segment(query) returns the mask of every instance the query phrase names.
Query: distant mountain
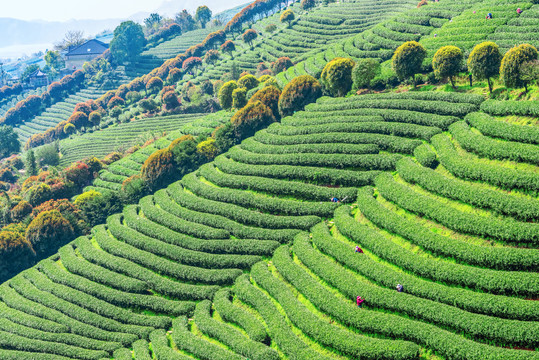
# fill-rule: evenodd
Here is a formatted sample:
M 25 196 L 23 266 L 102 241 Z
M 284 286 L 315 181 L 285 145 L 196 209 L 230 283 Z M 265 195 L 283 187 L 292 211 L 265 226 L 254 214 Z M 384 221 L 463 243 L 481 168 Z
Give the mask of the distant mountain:
M 39 44 L 44 43 L 54 43 L 59 42 L 67 31 L 72 30 L 84 30 L 85 36 L 89 37 L 101 32 L 106 29 L 113 29 L 123 20 L 119 19 L 93 20 L 73 20 L 66 22 L 28 21 L 10 18 L 0 18 L 0 32 L 9 35 L 0 37 L 0 47 L 6 47 L 14 45 Z
M 43 51 L 47 48 L 51 48 L 53 44 L 61 41 L 67 31 L 72 30 L 83 30 L 86 37 L 92 37 L 106 30 L 112 30 L 123 21 L 130 20 L 140 23 L 151 13 L 145 12 L 138 12 L 124 19 L 108 19 L 94 20 L 90 19 L 72 20 L 65 22 L 36 20 L 30 21 L 4 17 L 0 17 L 0 33 L 10 36 L 0 36 L 0 58 L 8 57 L 13 58 L 20 56 L 24 53 L 28 54 L 39 50 Z M 153 11 L 170 18 L 182 10 L 187 9 L 193 13 L 200 4 L 204 3 L 212 10 L 214 15 L 222 13 L 222 20 L 227 21 L 245 5 L 246 0 L 230 0 L 226 2 L 219 0 L 165 0 L 158 8 Z

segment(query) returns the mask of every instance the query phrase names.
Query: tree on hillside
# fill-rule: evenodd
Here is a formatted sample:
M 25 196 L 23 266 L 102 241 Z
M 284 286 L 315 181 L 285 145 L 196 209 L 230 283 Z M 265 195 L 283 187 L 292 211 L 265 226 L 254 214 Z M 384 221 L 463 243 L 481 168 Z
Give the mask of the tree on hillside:
M 313 77 L 309 75 L 302 75 L 295 78 L 285 86 L 280 96 L 278 104 L 279 111 L 282 117 L 293 115 L 294 112 L 303 110 L 306 105 L 316 101 L 322 94 L 322 88 L 318 81 Z
M 7 157 L 14 153 L 20 152 L 20 145 L 17 134 L 15 132 L 12 127 L 4 125 L 5 126 L 0 126 L 0 159 Z
M 179 25 L 181 26 L 182 30 L 184 33 L 195 29 L 196 27 L 196 23 L 191 14 L 185 9 L 180 12 L 180 13 L 176 14 L 175 18 L 175 22 Z
M 539 60 L 535 60 L 533 61 L 527 62 L 521 65 L 521 79 L 531 85 L 532 84 L 538 84 L 539 82 Z
M 271 63 L 270 68 L 274 75 L 276 75 L 281 72 L 285 71 L 289 68 L 293 66 L 294 66 L 294 64 L 289 57 L 280 57 L 275 61 Z
M 193 74 L 196 74 L 196 69 L 200 66 L 202 65 L 202 59 L 199 57 L 190 57 L 183 62 L 182 69 L 187 72 L 191 72 L 193 69 Z
M 218 97 L 221 107 L 224 109 L 229 109 L 232 107 L 233 103 L 232 94 L 234 90 L 238 88 L 236 81 L 230 81 L 226 83 L 220 88 L 218 95 Z
M 65 62 L 59 52 L 60 51 L 55 51 L 49 50 L 46 54 L 44 58 L 46 62 L 47 66 L 55 71 L 57 71 L 61 69 L 65 66 Z
M 538 52 L 536 48 L 528 44 L 522 44 L 511 49 L 505 54 L 501 62 L 501 66 L 500 71 L 502 80 L 507 88 L 515 88 L 524 87 L 527 93 L 529 81 L 523 76 L 522 69 L 524 64 L 538 59 Z
M 403 44 L 397 48 L 392 58 L 392 66 L 398 77 L 402 80 L 412 77 L 414 88 L 416 83 L 414 78 L 416 74 L 420 72 L 422 64 L 427 54 L 426 50 L 422 45 L 415 41 L 410 41 Z
M 290 27 L 292 22 L 295 18 L 295 16 L 294 12 L 290 9 L 287 10 L 285 10 L 281 15 L 280 20 L 283 24 L 284 22 L 288 23 L 289 28 Z
M 144 18 L 144 23 L 146 26 L 146 27 L 150 29 L 157 28 L 160 24 L 163 19 L 163 17 L 157 13 L 151 13 L 145 20 Z
M 248 137 L 253 136 L 255 132 L 267 126 L 276 121 L 276 120 L 270 108 L 261 102 L 257 100 L 253 102 L 250 102 L 245 106 L 235 113 L 231 120 L 234 130 L 235 135 L 238 140 L 242 140 Z
M 204 60 L 206 64 L 214 64 L 219 58 L 219 53 L 217 50 L 213 50 L 213 49 L 207 51 L 204 57 Z
M 142 27 L 138 24 L 132 21 L 127 21 L 121 23 L 114 31 L 114 37 L 110 44 L 110 51 L 113 58 L 117 63 L 122 63 L 126 61 L 133 61 L 142 51 L 146 41 L 144 35 Z
M 304 10 L 308 10 L 312 8 L 316 5 L 315 0 L 302 0 L 301 3 L 301 8 Z
M 488 83 L 489 91 L 492 94 L 492 82 L 491 78 L 497 76 L 499 72 L 502 56 L 498 46 L 493 42 L 483 42 L 483 43 L 476 45 L 470 54 L 467 63 L 468 68 L 473 77 L 479 80 L 486 79 Z
M 202 28 L 205 28 L 207 23 L 211 20 L 212 14 L 212 12 L 207 6 L 203 5 L 198 7 L 196 11 L 195 18 L 200 24 Z
M 381 65 L 377 60 L 370 58 L 366 58 L 358 60 L 352 71 L 353 85 L 353 89 L 368 88 L 371 82 L 376 76 L 380 71 Z
M 26 175 L 31 176 L 37 175 L 37 164 L 34 151 L 33 150 L 29 150 L 26 155 L 25 160 L 25 165 Z
M 326 64 L 321 74 L 320 81 L 326 92 L 335 97 L 341 97 L 346 95 L 350 90 L 353 84 L 352 77 L 352 70 L 356 63 L 351 59 L 347 58 L 336 58 Z
M 65 34 L 63 39 L 60 42 L 55 44 L 54 46 L 56 50 L 65 50 L 70 48 L 71 47 L 75 47 L 83 44 L 86 40 L 84 36 L 84 32 L 81 30 L 70 30 Z
M 233 57 L 233 50 L 234 52 L 236 48 L 234 43 L 232 40 L 228 40 L 220 46 L 221 50 L 221 51 L 225 53 L 229 53 L 231 57 L 232 59 Z
M 252 43 L 258 36 L 257 31 L 253 29 L 249 29 L 247 30 L 246 30 L 242 37 L 242 40 L 251 47 L 251 50 L 253 48 Z
M 443 46 L 434 55 L 432 64 L 434 71 L 435 76 L 440 79 L 450 78 L 449 79 L 453 88 L 455 88 L 454 77 L 459 73 L 462 66 L 463 57 L 463 53 L 458 47 L 454 46 Z

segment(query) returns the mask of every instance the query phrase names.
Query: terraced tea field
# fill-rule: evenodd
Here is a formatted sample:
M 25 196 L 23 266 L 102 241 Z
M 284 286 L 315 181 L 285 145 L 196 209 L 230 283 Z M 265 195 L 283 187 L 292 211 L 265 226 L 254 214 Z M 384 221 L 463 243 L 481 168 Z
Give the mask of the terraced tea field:
M 537 244 L 539 240 L 537 189 L 537 129 L 495 120 L 479 111 L 483 98 L 465 93 L 413 93 L 369 95 L 342 99 L 325 98 L 269 127 L 177 182 L 110 217 L 105 225 L 95 227 L 90 237 L 82 237 L 61 249 L 58 254 L 0 286 L 0 354 L 1 358 L 64 359 L 194 359 L 358 359 L 412 359 L 435 353 L 445 359 L 537 359 L 536 351 L 539 330 L 537 297 L 539 293 Z M 356 307 L 356 296 L 366 299 L 363 308 Z M 363 253 L 355 253 L 354 246 L 361 246 Z M 402 283 L 403 293 L 394 289 Z
M 320 52 L 331 44 L 343 39 L 351 37 L 398 13 L 415 6 L 417 2 L 411 1 L 394 0 L 374 3 L 361 0 L 334 3 L 316 8 L 308 12 L 297 16 L 297 20 L 290 27 L 279 22 L 280 12 L 256 23 L 252 26 L 261 34 L 255 42 L 253 50 L 241 44 L 241 39 L 236 39 L 237 51 L 233 53 L 234 61 L 240 69 L 253 71 L 260 62 L 271 62 L 283 56 L 289 57 L 294 63 L 307 58 L 313 52 Z M 207 66 L 199 80 L 204 80 L 208 78 L 218 78 L 224 73 L 230 71 L 233 61 L 225 54 L 224 59 L 214 66 Z M 265 31 L 265 27 L 271 23 L 277 26 L 278 30 L 271 34 Z M 289 6 L 297 15 L 301 13 L 299 2 Z
M 527 9 L 523 9 L 523 13 L 518 18 L 514 18 L 510 20 L 504 25 L 497 28 L 495 32 L 489 35 L 488 39 L 497 43 L 504 52 L 517 45 L 524 43 L 528 43 L 536 47 L 539 47 L 539 4 L 536 4 Z
M 97 99 L 107 91 L 101 90 L 94 87 L 89 87 L 78 91 L 78 92 L 67 97 L 64 101 L 58 102 L 49 107 L 40 115 L 33 118 L 20 125 L 15 126 L 14 129 L 19 136 L 20 141 L 24 144 L 32 135 L 41 133 L 52 127 L 54 127 L 59 123 L 66 120 L 70 117 L 78 103 L 85 102 L 90 99 Z
M 199 114 L 178 116 L 156 117 L 156 121 L 173 123 L 174 129 L 165 136 L 112 164 L 100 172 L 98 177 L 94 181 L 93 186 L 87 187 L 85 190 L 93 189 L 102 193 L 105 191 L 116 191 L 120 189 L 123 182 L 129 177 L 140 173 L 143 164 L 151 154 L 158 150 L 168 147 L 173 140 L 178 138 L 185 134 L 190 134 L 194 136 L 204 135 L 209 136 L 216 127 L 230 120 L 232 114 L 222 111 L 217 113 L 204 116 Z M 103 147 L 99 145 L 97 150 L 92 148 L 91 141 L 88 141 L 88 147 L 80 146 L 76 149 L 78 153 L 77 159 L 81 159 L 92 155 L 96 152 L 104 152 Z M 131 141 L 136 140 L 136 137 L 131 135 L 128 139 L 124 139 L 124 141 Z M 114 144 L 118 145 L 118 142 L 109 143 L 109 147 Z M 68 151 L 66 146 L 66 153 L 70 154 L 72 150 Z M 69 165 L 70 158 L 64 162 Z M 149 127 L 146 131 L 150 131 L 154 128 Z M 162 128 L 159 123 L 158 128 Z M 133 129 L 129 127 L 129 132 Z
M 488 39 L 496 38 L 493 34 L 498 28 L 512 31 L 504 25 L 513 21 L 518 20 L 519 16 L 516 11 L 518 7 L 525 11 L 532 6 L 531 2 L 525 1 L 504 1 L 486 0 L 469 8 L 460 15 L 453 18 L 451 22 L 447 23 L 440 29 L 422 38 L 420 42 L 425 46 L 429 53 L 428 57 L 431 58 L 440 47 L 448 45 L 453 45 L 462 49 L 465 54 L 469 54 L 474 46 Z M 513 38 L 513 42 L 521 43 L 518 37 L 513 34 L 505 37 Z M 485 18 L 488 13 L 492 13 L 493 17 L 491 20 Z
M 204 114 L 178 114 L 180 115 L 159 116 L 144 118 L 137 118 L 127 122 L 113 125 L 99 131 L 83 134 L 79 136 L 75 136 L 71 139 L 65 139 L 60 142 L 60 150 L 63 155 L 60 164 L 66 166 L 74 162 L 90 156 L 102 157 L 120 148 L 127 149 L 140 142 L 143 143 L 151 137 L 174 131 L 179 129 L 204 116 Z
M 140 76 L 149 73 L 154 69 L 162 65 L 165 60 L 172 58 L 179 54 L 183 53 L 190 47 L 201 43 L 209 33 L 219 30 L 221 28 L 211 27 L 204 29 L 199 29 L 187 32 L 174 38 L 164 42 L 143 52 L 135 63 L 126 70 L 127 74 L 132 77 Z

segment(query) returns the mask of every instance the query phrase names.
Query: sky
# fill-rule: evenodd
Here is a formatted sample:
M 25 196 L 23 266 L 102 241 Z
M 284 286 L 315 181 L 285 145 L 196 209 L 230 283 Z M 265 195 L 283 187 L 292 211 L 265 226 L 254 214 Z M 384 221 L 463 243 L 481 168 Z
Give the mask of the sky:
M 64 21 L 74 19 L 99 19 L 126 18 L 138 12 L 151 12 L 160 8 L 165 1 L 163 0 L 0 0 L 0 16 L 26 20 Z M 194 9 L 199 5 L 208 5 L 215 13 L 219 11 L 225 10 L 249 1 L 247 0 L 166 0 L 174 2 L 179 11 L 185 8 Z

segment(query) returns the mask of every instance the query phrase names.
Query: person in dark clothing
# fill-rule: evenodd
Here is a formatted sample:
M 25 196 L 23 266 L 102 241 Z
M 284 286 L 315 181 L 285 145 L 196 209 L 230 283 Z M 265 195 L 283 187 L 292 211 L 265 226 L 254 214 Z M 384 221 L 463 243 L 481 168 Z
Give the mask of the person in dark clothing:
M 398 292 L 403 292 L 403 285 L 399 284 L 398 283 L 396 287 Z

